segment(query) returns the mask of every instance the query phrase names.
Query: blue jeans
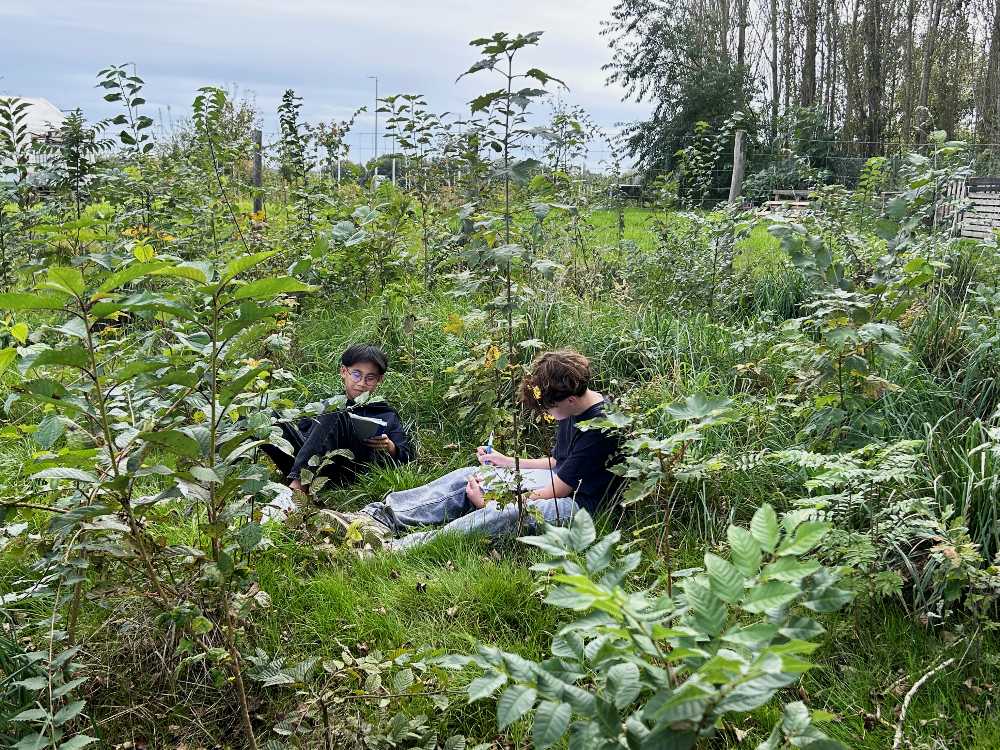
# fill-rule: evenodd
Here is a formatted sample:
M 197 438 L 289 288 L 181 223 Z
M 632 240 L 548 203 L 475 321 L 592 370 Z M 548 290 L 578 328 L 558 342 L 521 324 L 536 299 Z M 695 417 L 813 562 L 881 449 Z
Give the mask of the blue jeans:
M 455 470 L 425 485 L 413 489 L 390 493 L 383 502 L 372 503 L 361 510 L 398 534 L 406 534 L 388 544 L 391 549 L 405 549 L 426 543 L 439 533 L 446 532 L 464 533 L 479 532 L 495 537 L 517 534 L 520 523 L 517 505 L 514 501 L 501 509 L 496 502 L 489 502 L 484 508 L 476 509 L 466 498 L 466 485 L 470 474 L 477 472 L 487 474 L 492 470 L 479 466 Z M 571 497 L 527 501 L 527 505 L 538 509 L 547 523 L 568 525 L 579 507 Z M 529 491 L 551 485 L 551 471 L 543 469 L 522 470 L 522 487 Z M 525 514 L 524 530 L 536 531 L 536 525 L 531 515 Z M 440 528 L 418 531 L 413 529 L 433 525 Z M 504 475 L 509 484 L 509 473 L 494 469 Z M 494 483 L 487 476 L 486 487 Z

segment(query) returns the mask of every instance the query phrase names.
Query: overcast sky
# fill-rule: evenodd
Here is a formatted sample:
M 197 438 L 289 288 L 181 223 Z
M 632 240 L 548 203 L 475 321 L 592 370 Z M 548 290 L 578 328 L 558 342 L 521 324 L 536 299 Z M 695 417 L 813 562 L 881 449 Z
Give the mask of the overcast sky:
M 621 102 L 621 90 L 606 86 L 601 68 L 610 55 L 599 29 L 610 8 L 611 0 L 514 0 L 486 3 L 463 0 L 288 0 L 280 3 L 261 0 L 53 0 L 0 0 L 0 94 L 47 98 L 64 111 L 80 106 L 90 118 L 98 118 L 115 112 L 94 86 L 96 72 L 111 63 L 134 62 L 146 84 L 147 114 L 165 123 L 186 117 L 198 86 L 209 84 L 237 87 L 255 98 L 267 132 L 276 130 L 276 109 L 283 91 L 290 87 L 303 97 L 303 114 L 307 120 L 342 119 L 374 99 L 374 81 L 367 76 L 378 75 L 380 94 L 411 92 L 425 94 L 431 110 L 468 113 L 467 101 L 490 85 L 482 72 L 456 83 L 454 79 L 476 59 L 476 50 L 468 46 L 469 39 L 502 30 L 512 32 L 545 31 L 540 47 L 526 51 L 523 62 L 565 80 L 570 88 L 564 100 L 584 106 L 598 123 L 605 126 L 642 117 L 648 106 Z M 371 118 L 359 120 L 352 144 L 373 128 Z

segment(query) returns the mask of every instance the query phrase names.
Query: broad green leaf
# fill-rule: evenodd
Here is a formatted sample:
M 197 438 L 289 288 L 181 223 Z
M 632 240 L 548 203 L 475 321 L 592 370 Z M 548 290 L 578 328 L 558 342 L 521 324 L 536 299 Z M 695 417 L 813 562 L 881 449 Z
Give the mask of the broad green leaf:
M 817 572 L 821 567 L 820 563 L 813 561 L 802 561 L 790 556 L 780 558 L 764 567 L 760 576 L 762 581 L 775 580 L 790 582 L 799 581 Z
M 238 309 L 239 316 L 225 324 L 222 330 L 222 339 L 230 338 L 253 324 L 272 317 L 285 310 L 283 306 L 276 305 L 263 307 L 253 302 L 243 302 Z
M 211 632 L 214 628 L 214 623 L 208 618 L 202 615 L 199 615 L 191 620 L 190 627 L 192 633 L 199 635 L 203 635 Z
M 771 504 L 764 504 L 755 513 L 751 521 L 750 530 L 752 535 L 761 547 L 762 551 L 769 554 L 773 552 L 779 540 L 779 529 L 777 516 Z
M 202 284 L 207 283 L 208 275 L 202 266 L 190 263 L 183 263 L 164 267 L 153 272 L 149 275 L 159 276 L 163 276 L 186 279 Z
M 9 348 L 0 350 L 0 373 L 2 373 L 16 360 L 17 354 L 16 350 L 13 348 Z
M 21 687 L 31 691 L 36 691 L 44 689 L 48 687 L 48 678 L 41 676 L 35 676 L 16 681 L 12 683 L 15 686 Z
M 228 263 L 225 267 L 221 277 L 220 284 L 225 284 L 233 278 L 242 273 L 256 266 L 277 254 L 278 250 L 272 250 L 259 253 L 241 256 Z
M 51 448 L 65 432 L 65 424 L 59 416 L 55 415 L 50 415 L 42 420 L 37 426 L 35 430 L 32 434 L 32 438 L 43 448 L 47 450 Z
M 64 307 L 67 301 L 65 296 L 56 294 L 16 293 L 1 293 L 0 298 L 0 308 L 13 311 L 19 310 L 48 309 L 56 310 Z
M 393 678 L 393 684 L 394 692 L 399 693 L 404 693 L 414 684 L 414 674 L 411 668 L 404 668 L 395 674 Z
M 784 606 L 794 600 L 801 593 L 799 588 L 790 584 L 779 581 L 772 581 L 757 586 L 750 590 L 742 606 L 744 610 L 754 613 L 761 613 Z
M 507 682 L 507 675 L 501 672 L 491 671 L 471 681 L 467 687 L 468 699 L 470 703 L 490 696 L 499 688 Z
M 134 263 L 110 275 L 100 284 L 92 298 L 96 298 L 101 294 L 106 294 L 119 288 L 135 280 L 158 270 L 166 266 L 166 262 Z
M 39 287 L 81 297 L 87 289 L 81 271 L 76 268 L 54 266 L 49 269 L 45 280 Z
M 201 448 L 196 440 L 184 433 L 177 430 L 168 430 L 157 432 L 146 432 L 140 433 L 139 438 L 151 444 L 167 450 L 177 455 L 188 457 L 199 457 L 201 453 Z
M 281 294 L 312 291 L 314 287 L 290 277 L 272 277 L 253 281 L 237 289 L 233 295 L 233 300 L 248 299 L 254 299 L 267 300 Z
M 133 256 L 141 263 L 148 263 L 154 260 L 156 256 L 155 250 L 150 245 L 143 243 L 137 243 L 133 249 Z
M 27 324 L 20 322 L 10 328 L 10 335 L 14 337 L 18 342 L 23 345 L 26 343 L 29 330 Z
M 46 719 L 49 715 L 48 711 L 43 708 L 32 708 L 19 713 L 9 720 L 16 722 L 33 722 Z
M 711 635 L 719 634 L 725 625 L 727 612 L 722 600 L 711 589 L 706 575 L 684 580 L 684 591 L 689 602 L 696 626 Z
M 94 474 L 75 468 L 59 467 L 45 469 L 30 476 L 30 479 L 38 480 L 57 479 L 64 479 L 94 483 L 99 480 Z
M 639 668 L 631 662 L 624 662 L 611 667 L 608 671 L 608 689 L 617 708 L 621 709 L 630 704 L 638 697 L 641 689 Z
M 60 726 L 75 718 L 83 709 L 86 705 L 85 701 L 76 701 L 68 704 L 59 710 L 53 718 L 53 725 Z
M 497 704 L 497 713 L 498 729 L 503 730 L 522 717 L 533 705 L 537 694 L 534 688 L 518 684 L 514 684 L 507 687 L 501 695 Z
M 59 746 L 59 750 L 78 750 L 98 741 L 97 739 L 87 735 L 79 734 Z
M 572 713 L 572 708 L 568 703 L 549 701 L 542 701 L 535 712 L 532 733 L 533 744 L 537 750 L 545 750 L 562 738 L 568 728 Z
M 831 528 L 826 523 L 814 521 L 807 521 L 798 526 L 792 539 L 786 539 L 778 549 L 776 553 L 780 556 L 805 554 L 819 543 Z
M 596 538 L 596 531 L 592 520 L 589 514 L 585 510 L 580 510 L 574 517 L 571 523 L 569 538 L 570 543 L 575 551 L 582 552 L 594 542 Z
M 834 587 L 830 586 L 825 588 L 819 593 L 814 595 L 809 599 L 802 603 L 811 610 L 820 613 L 826 613 L 833 612 L 838 610 L 853 599 L 853 593 Z
M 711 589 L 720 598 L 729 603 L 735 602 L 742 596 L 744 589 L 744 577 L 737 568 L 727 561 L 711 553 L 707 553 L 704 558 Z
M 86 349 L 79 345 L 76 344 L 59 349 L 45 349 L 35 354 L 23 357 L 19 365 L 20 372 L 24 373 L 33 368 L 49 365 L 74 367 L 83 370 L 87 369 L 90 364 L 90 357 Z
M 758 573 L 761 560 L 761 548 L 748 530 L 731 524 L 728 529 L 727 534 L 732 560 L 737 569 L 746 576 L 753 576 Z

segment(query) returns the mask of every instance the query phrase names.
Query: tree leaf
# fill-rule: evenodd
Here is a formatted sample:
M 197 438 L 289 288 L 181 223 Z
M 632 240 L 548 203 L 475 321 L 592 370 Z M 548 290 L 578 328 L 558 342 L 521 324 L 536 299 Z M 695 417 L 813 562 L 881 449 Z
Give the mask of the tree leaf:
M 752 535 L 763 551 L 769 554 L 773 552 L 779 540 L 779 527 L 776 513 L 770 504 L 764 504 L 755 513 L 751 521 L 750 530 Z
M 225 284 L 238 275 L 260 264 L 269 258 L 274 256 L 279 251 L 273 250 L 247 255 L 243 255 L 235 259 L 227 264 L 224 269 L 220 281 L 221 284 Z
M 149 443 L 165 449 L 177 455 L 188 457 L 199 457 L 201 453 L 201 448 L 196 440 L 184 433 L 177 430 L 167 430 L 165 431 L 140 433 L 139 438 Z
M 609 669 L 607 675 L 609 691 L 616 707 L 621 709 L 630 704 L 638 697 L 641 689 L 639 669 L 636 664 L 630 662 L 618 663 Z
M 801 589 L 788 583 L 777 581 L 771 581 L 758 586 L 752 589 L 742 604 L 743 609 L 749 612 L 760 613 L 779 608 L 792 601 L 799 595 Z
M 736 567 L 729 562 L 711 553 L 707 553 L 704 558 L 711 589 L 720 598 L 729 603 L 735 602 L 742 596 L 744 589 L 744 577 Z
M 497 713 L 498 729 L 503 730 L 522 717 L 533 705 L 537 694 L 535 689 L 524 685 L 514 684 L 507 687 L 500 697 L 497 704 Z
M 43 448 L 47 450 L 51 448 L 65 432 L 65 424 L 59 416 L 55 415 L 50 415 L 42 420 L 37 426 L 31 437 Z
M 819 543 L 831 528 L 826 523 L 814 521 L 807 521 L 798 526 L 792 539 L 784 542 L 777 551 L 777 556 L 796 555 L 804 554 L 809 551 Z
M 76 268 L 56 266 L 49 268 L 46 279 L 39 287 L 50 289 L 79 297 L 82 297 L 86 290 L 86 285 L 81 271 Z
M 66 297 L 54 294 L 20 293 L 1 293 L 0 298 L 0 308 L 13 311 L 18 310 L 47 309 L 62 309 L 66 303 Z
M 299 281 L 291 277 L 273 277 L 256 280 L 240 287 L 233 293 L 233 299 L 270 299 L 280 294 L 313 291 L 314 287 Z
M 568 703 L 549 701 L 543 701 L 538 707 L 534 715 L 534 721 L 532 729 L 532 736 L 535 748 L 539 750 L 545 750 L 562 738 L 568 728 L 572 713 L 572 708 Z
M 569 541 L 574 551 L 582 552 L 594 542 L 596 538 L 596 531 L 592 520 L 589 514 L 584 510 L 580 510 L 574 517 L 570 526 Z
M 491 671 L 476 679 L 471 681 L 467 687 L 468 699 L 469 703 L 491 696 L 495 691 L 507 682 L 507 674 L 495 671 Z
M 30 479 L 36 480 L 51 479 L 66 479 L 91 483 L 95 483 L 99 480 L 95 475 L 79 469 L 66 467 L 54 467 L 45 469 L 30 476 Z
M 168 265 L 162 261 L 155 261 L 147 263 L 133 263 L 107 277 L 100 285 L 97 289 L 97 293 L 107 293 L 115 290 L 134 280 L 158 270 Z
M 761 551 L 758 544 L 749 531 L 741 527 L 733 525 L 728 527 L 727 535 L 730 546 L 732 560 L 737 569 L 746 576 L 755 576 L 759 570 L 761 559 Z

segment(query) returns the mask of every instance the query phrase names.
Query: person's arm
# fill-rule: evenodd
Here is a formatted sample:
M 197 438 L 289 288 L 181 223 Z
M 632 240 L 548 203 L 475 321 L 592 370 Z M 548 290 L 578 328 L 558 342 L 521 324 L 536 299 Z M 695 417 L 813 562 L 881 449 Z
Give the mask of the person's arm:
M 514 468 L 514 458 L 494 451 L 488 453 L 485 446 L 479 446 L 477 449 L 477 458 L 481 464 L 487 464 L 501 468 Z M 520 458 L 519 465 L 521 469 L 551 469 L 555 464 L 555 459 L 551 457 L 543 458 Z
M 529 499 L 535 500 L 571 497 L 575 494 L 576 488 L 572 487 L 562 480 L 554 471 L 551 475 L 551 481 L 533 492 L 529 495 Z

